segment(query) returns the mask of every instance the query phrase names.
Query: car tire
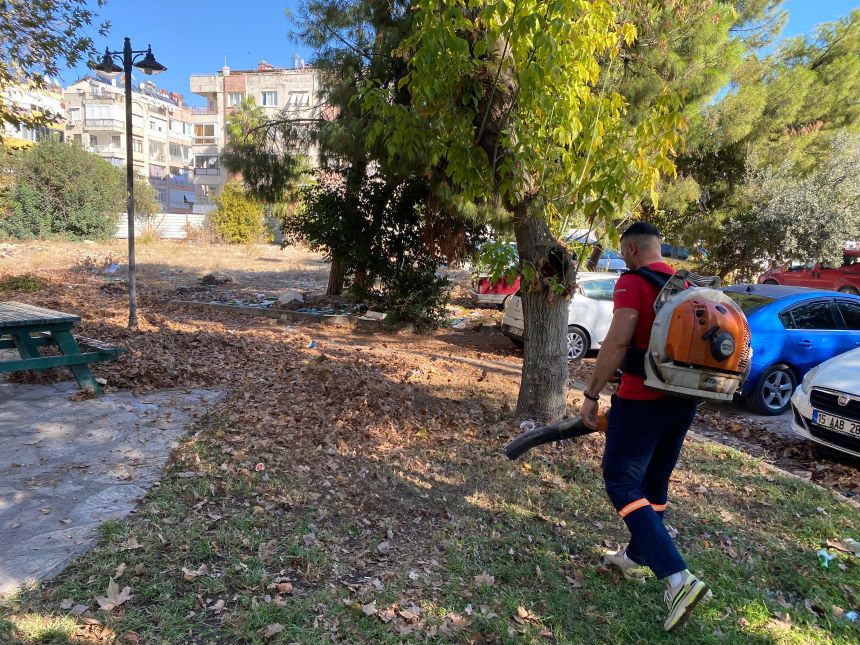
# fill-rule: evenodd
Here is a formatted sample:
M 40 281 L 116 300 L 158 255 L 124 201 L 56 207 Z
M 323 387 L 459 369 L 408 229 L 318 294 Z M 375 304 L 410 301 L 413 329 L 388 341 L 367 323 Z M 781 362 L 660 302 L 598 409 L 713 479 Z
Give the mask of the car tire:
M 590 349 L 590 340 L 586 331 L 580 327 L 573 325 L 569 325 L 567 335 L 567 358 L 568 362 L 573 362 L 581 360 Z
M 778 285 L 779 283 L 777 281 L 770 279 L 763 281 L 763 284 L 768 285 Z
M 746 401 L 750 408 L 759 413 L 771 416 L 777 416 L 789 410 L 791 397 L 797 386 L 798 379 L 791 367 L 784 364 L 777 364 L 770 367 L 762 373 L 753 391 L 747 395 Z
M 860 291 L 856 288 L 851 286 L 843 286 L 837 290 L 841 293 L 856 295 L 860 295 Z

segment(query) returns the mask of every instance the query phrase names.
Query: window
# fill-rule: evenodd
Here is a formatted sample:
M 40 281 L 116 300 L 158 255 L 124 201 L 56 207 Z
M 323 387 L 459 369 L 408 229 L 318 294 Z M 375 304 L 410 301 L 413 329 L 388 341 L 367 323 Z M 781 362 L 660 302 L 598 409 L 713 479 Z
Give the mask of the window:
M 860 303 L 845 301 L 838 301 L 837 304 L 838 308 L 842 315 L 847 329 L 855 331 L 860 331 Z
M 813 330 L 832 330 L 838 328 L 832 312 L 830 301 L 820 301 L 810 303 L 782 312 L 779 317 L 783 324 L 788 329 Z
M 143 141 L 139 139 L 133 139 L 133 152 L 136 153 L 142 153 L 143 151 Z
M 262 94 L 262 105 L 272 107 L 277 106 L 278 103 L 277 98 L 277 91 L 263 91 Z
M 160 188 L 156 188 L 156 197 L 158 202 L 163 206 L 167 204 L 167 190 Z
M 300 92 L 290 92 L 288 98 L 288 105 L 292 107 L 301 107 L 309 105 L 309 97 L 310 93 L 306 91 L 302 91 Z
M 149 129 L 154 132 L 163 133 L 167 130 L 167 124 L 165 120 L 153 117 L 149 118 Z
M 81 108 L 69 108 L 69 116 L 70 122 L 75 123 L 80 122 L 81 118 Z
M 766 297 L 759 294 L 742 292 L 727 291 L 726 294 L 740 306 L 745 315 L 749 315 L 754 311 L 773 302 L 773 298 Z
M 173 119 L 170 119 L 169 124 L 169 128 L 170 132 L 175 134 L 182 135 L 191 136 L 193 131 L 192 124 Z
M 93 147 L 97 147 L 98 143 L 98 137 L 94 135 L 90 135 L 89 138 L 89 146 Z
M 121 148 L 122 146 L 121 141 L 121 137 L 119 136 L 112 136 L 112 144 L 114 148 Z
M 616 280 L 611 279 L 605 280 L 591 280 L 580 283 L 579 286 L 582 292 L 586 297 L 597 300 L 601 300 L 612 301 Z
M 183 161 L 191 159 L 191 150 L 190 146 L 171 142 L 169 145 L 169 152 L 171 159 Z
M 213 144 L 216 142 L 215 133 L 215 124 L 196 124 L 194 127 L 194 144 Z
M 239 107 L 243 101 L 244 95 L 242 92 L 230 92 L 228 95 L 228 105 L 231 107 Z
M 132 128 L 144 128 L 144 120 L 142 115 L 132 114 Z

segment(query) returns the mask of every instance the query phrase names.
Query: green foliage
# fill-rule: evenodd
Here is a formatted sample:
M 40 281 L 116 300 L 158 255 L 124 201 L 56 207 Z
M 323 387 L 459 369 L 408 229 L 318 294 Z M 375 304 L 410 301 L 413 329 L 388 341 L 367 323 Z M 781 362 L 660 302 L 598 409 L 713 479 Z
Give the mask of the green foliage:
M 519 256 L 514 242 L 505 240 L 493 240 L 482 245 L 477 255 L 474 276 L 487 277 L 494 283 L 504 279 L 510 284 L 513 283 L 519 270 Z
M 38 277 L 31 274 L 23 274 L 25 275 L 11 276 L 0 279 L 0 293 L 8 294 L 39 292 L 44 286 L 43 282 Z
M 264 232 L 262 205 L 236 182 L 229 182 L 215 199 L 216 207 L 209 215 L 210 220 L 218 234 L 225 242 L 239 244 L 249 243 L 259 239 Z
M 96 16 L 92 8 L 93 3 L 87 0 L 17 0 L 0 3 L 0 62 L 0 126 L 4 124 L 33 126 L 50 124 L 63 115 L 33 112 L 10 101 L 6 91 L 16 85 L 27 86 L 36 89 L 45 88 L 47 76 L 57 76 L 64 67 L 72 68 L 85 57 L 95 54 L 92 37 L 87 34 Z M 106 36 L 110 24 L 104 23 L 98 27 L 98 35 Z M 96 6 L 102 7 L 107 0 L 97 0 Z M 0 127 L 0 141 L 4 130 Z
M 576 211 L 612 227 L 615 212 L 633 195 L 652 194 L 660 173 L 673 173 L 671 158 L 678 141 L 677 132 L 683 125 L 671 92 L 654 96 L 641 121 L 632 126 L 624 119 L 624 98 L 600 85 L 600 61 L 615 59 L 623 46 L 633 43 L 636 31 L 632 23 L 619 23 L 610 1 L 583 3 L 529 0 L 476 3 L 416 1 L 412 31 L 395 53 L 408 61 L 408 74 L 396 89 L 368 81 L 363 99 L 365 110 L 377 118 L 368 129 L 369 142 L 383 141 L 391 160 L 425 160 L 426 165 L 444 167 L 447 176 L 467 195 L 479 200 L 500 196 L 510 212 L 525 201 L 539 199 L 538 216 L 557 225 Z M 399 105 L 392 97 L 404 87 L 411 93 L 411 106 Z
M 798 164 L 786 162 L 779 166 L 750 166 L 727 216 L 708 231 L 708 238 L 713 240 L 708 260 L 710 270 L 721 275 L 736 271 L 738 278 L 752 279 L 764 268 L 762 264 L 776 264 L 794 260 L 807 262 L 826 261 L 837 267 L 841 262 L 843 245 L 847 239 L 860 239 L 860 137 L 842 132 L 831 141 L 831 148 L 812 173 L 803 174 Z
M 0 221 L 0 234 L 19 239 L 65 236 L 71 239 L 107 239 L 115 235 L 118 214 L 125 211 L 127 195 L 124 169 L 115 168 L 97 155 L 85 151 L 79 146 L 63 144 L 57 141 L 46 141 L 21 153 L 15 165 L 15 184 L 9 192 L 7 209 Z
M 343 182 L 319 182 L 303 189 L 303 207 L 285 222 L 285 238 L 292 240 L 301 240 L 312 248 L 339 258 L 352 297 L 358 301 L 371 301 L 385 309 L 393 322 L 409 322 L 421 329 L 436 326 L 444 315 L 444 306 L 447 299 L 447 279 L 437 278 L 435 274 L 439 259 L 437 249 L 428 249 L 421 238 L 428 192 L 427 182 L 423 178 L 413 177 L 402 181 L 391 182 L 380 178 L 367 179 L 360 185 L 356 198 Z
M 772 183 L 779 176 L 801 179 L 816 174 L 834 152 L 832 142 L 840 131 L 860 132 L 860 106 L 856 100 L 860 86 L 860 10 L 853 10 L 851 14 L 835 22 L 820 25 L 812 36 L 799 36 L 785 40 L 769 55 L 763 57 L 751 51 L 733 72 L 729 92 L 718 101 L 706 107 L 690 133 L 688 151 L 677 163 L 680 175 L 695 183 L 697 190 L 689 191 L 690 203 L 667 218 L 672 225 L 665 227 L 676 235 L 675 241 L 690 244 L 702 242 L 711 253 L 710 262 L 722 272 L 738 269 L 747 273 L 753 270 L 750 258 L 737 256 L 735 248 L 750 248 L 750 222 L 758 217 L 748 210 L 753 178 L 750 169 L 770 174 Z M 813 230 L 819 214 L 797 210 L 793 214 L 800 219 L 812 218 L 803 225 Z M 769 249 L 760 259 L 773 258 L 777 250 Z

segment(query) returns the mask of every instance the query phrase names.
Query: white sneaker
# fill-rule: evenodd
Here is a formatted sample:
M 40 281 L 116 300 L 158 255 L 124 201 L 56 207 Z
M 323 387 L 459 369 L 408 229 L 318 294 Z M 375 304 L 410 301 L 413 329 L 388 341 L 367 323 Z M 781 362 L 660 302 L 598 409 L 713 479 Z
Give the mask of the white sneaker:
M 604 555 L 603 560 L 604 564 L 608 566 L 613 566 L 619 569 L 626 580 L 635 581 L 644 583 L 646 578 L 650 573 L 650 569 L 643 565 L 638 564 L 627 556 L 625 547 L 616 551 L 609 551 Z
M 685 570 L 684 578 L 680 584 L 675 587 L 667 587 L 664 597 L 668 607 L 669 613 L 664 624 L 664 630 L 671 631 L 682 626 L 686 621 L 692 611 L 698 603 L 711 597 L 710 591 L 705 583 L 689 572 Z

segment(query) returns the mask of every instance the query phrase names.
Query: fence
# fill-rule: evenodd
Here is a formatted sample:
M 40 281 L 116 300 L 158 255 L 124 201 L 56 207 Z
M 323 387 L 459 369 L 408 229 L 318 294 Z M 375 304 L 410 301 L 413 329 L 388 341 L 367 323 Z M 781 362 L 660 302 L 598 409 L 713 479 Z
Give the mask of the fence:
M 151 216 L 149 220 L 156 228 L 160 237 L 164 239 L 184 239 L 186 235 L 186 227 L 198 228 L 203 226 L 206 215 L 198 213 L 183 214 L 171 213 L 158 213 Z M 128 221 L 126 213 L 122 213 L 119 218 L 116 238 L 127 239 L 128 235 Z M 146 223 L 142 217 L 135 217 L 135 233 L 137 237 L 146 227 Z

